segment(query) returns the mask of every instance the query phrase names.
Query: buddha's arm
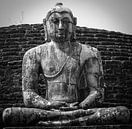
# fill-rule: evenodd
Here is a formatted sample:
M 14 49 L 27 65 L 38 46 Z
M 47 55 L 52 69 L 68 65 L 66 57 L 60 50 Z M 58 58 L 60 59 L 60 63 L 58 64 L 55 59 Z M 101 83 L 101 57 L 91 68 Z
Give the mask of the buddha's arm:
M 80 107 L 84 108 L 88 108 L 92 106 L 95 106 L 98 102 L 99 101 L 102 99 L 103 94 L 103 90 L 101 86 L 101 84 L 102 78 L 101 80 L 102 74 L 102 68 L 101 64 L 102 65 L 99 61 L 98 58 L 94 57 L 96 58 L 92 58 L 86 61 L 85 63 L 86 77 L 88 84 L 88 86 L 90 90 L 89 95 L 80 103 Z
M 51 102 L 48 101 L 44 98 L 39 95 L 38 95 L 37 91 L 38 85 L 38 79 L 39 67 L 40 63 L 38 55 L 36 55 L 36 53 L 34 49 L 32 50 L 25 53 L 27 54 L 25 54 L 23 59 L 22 74 L 22 89 L 24 102 L 25 106 L 30 107 L 40 108 L 47 109 L 54 108 L 58 108 L 62 106 L 66 106 L 68 105 L 64 102 L 53 101 Z
M 43 108 L 47 108 L 48 104 L 48 101 L 37 94 L 38 80 L 38 76 L 39 62 L 36 56 L 36 52 L 32 50 L 32 51 L 25 52 L 27 53 L 24 55 L 22 69 L 22 89 L 24 102 L 25 106 L 30 107 Z

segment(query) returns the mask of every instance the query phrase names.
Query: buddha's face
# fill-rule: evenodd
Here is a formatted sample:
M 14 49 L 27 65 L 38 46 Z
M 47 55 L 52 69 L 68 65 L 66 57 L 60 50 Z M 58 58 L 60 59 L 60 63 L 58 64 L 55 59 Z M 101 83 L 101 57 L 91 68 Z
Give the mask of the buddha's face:
M 61 13 L 53 13 L 49 18 L 47 22 L 47 30 L 49 35 L 51 39 L 52 40 L 58 42 L 64 42 L 70 40 L 73 30 L 73 20 L 70 14 L 68 13 L 64 13 L 65 12 Z

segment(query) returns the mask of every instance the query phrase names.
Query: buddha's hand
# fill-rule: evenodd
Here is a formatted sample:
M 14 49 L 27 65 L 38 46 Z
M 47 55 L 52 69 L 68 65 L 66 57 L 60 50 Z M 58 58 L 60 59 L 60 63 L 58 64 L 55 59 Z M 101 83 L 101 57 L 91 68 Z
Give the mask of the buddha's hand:
M 63 111 L 68 111 L 77 110 L 78 108 L 79 103 L 77 102 L 73 102 L 75 103 L 69 103 L 68 106 L 67 106 L 63 107 L 65 106 L 58 108 Z
M 89 105 L 89 103 L 83 102 L 82 101 L 79 105 L 80 110 L 81 109 L 85 109 L 90 108 Z
M 75 103 L 71 103 L 70 102 L 69 107 L 78 107 L 79 103 L 80 102 L 73 102 Z
M 61 107 L 68 107 L 68 104 L 66 102 L 56 101 L 51 101 L 47 104 L 51 107 L 49 108 L 59 109 Z

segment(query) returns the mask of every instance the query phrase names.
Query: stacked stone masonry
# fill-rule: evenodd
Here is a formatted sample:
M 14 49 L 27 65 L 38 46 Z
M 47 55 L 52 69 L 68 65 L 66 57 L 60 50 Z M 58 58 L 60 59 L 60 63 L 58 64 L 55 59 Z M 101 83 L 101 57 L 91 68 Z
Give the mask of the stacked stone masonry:
M 82 27 L 77 27 L 77 40 L 84 44 L 88 44 L 92 46 L 97 48 L 101 53 L 103 64 L 104 71 L 105 89 L 105 96 L 104 105 L 106 106 L 113 105 L 111 106 L 120 105 L 124 105 L 130 108 L 132 107 L 132 35 L 125 34 L 118 32 Z M 31 25 L 27 24 L 22 25 L 5 27 L 0 28 L 0 103 L 1 107 L 16 106 L 23 106 L 22 94 L 21 87 L 21 81 L 22 61 L 24 53 L 29 49 L 44 43 L 44 32 L 42 24 L 35 24 Z M 43 76 L 40 76 L 40 83 L 39 88 L 42 93 L 46 90 L 41 87 L 44 83 Z

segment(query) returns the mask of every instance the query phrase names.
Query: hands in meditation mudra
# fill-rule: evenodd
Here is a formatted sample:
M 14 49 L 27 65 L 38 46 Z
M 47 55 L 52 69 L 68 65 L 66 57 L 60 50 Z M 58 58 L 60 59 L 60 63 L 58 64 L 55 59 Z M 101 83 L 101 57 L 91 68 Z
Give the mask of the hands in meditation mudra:
M 112 107 L 102 108 L 98 107 L 103 100 L 104 95 L 103 76 L 103 71 L 102 67 L 101 58 L 98 50 L 90 46 L 82 44 L 77 42 L 75 38 L 76 24 L 76 19 L 73 15 L 70 9 L 66 8 L 59 2 L 55 7 L 48 12 L 46 17 L 43 22 L 44 26 L 46 43 L 43 44 L 31 49 L 26 52 L 23 59 L 22 70 L 22 86 L 23 98 L 25 107 L 14 107 L 5 109 L 3 116 L 4 123 L 11 126 L 22 125 L 28 125 L 59 126 L 78 125 L 101 124 L 108 124 L 121 122 L 122 123 L 126 123 L 129 119 L 130 114 L 127 108 L 123 106 Z M 38 79 L 41 68 L 43 75 L 46 80 L 46 96 L 45 98 L 39 95 L 37 88 L 38 88 Z

